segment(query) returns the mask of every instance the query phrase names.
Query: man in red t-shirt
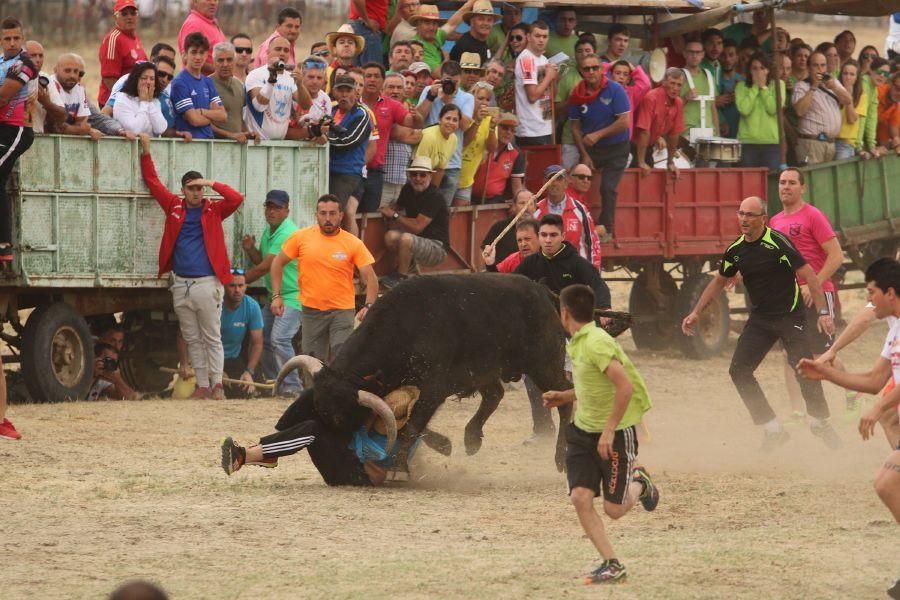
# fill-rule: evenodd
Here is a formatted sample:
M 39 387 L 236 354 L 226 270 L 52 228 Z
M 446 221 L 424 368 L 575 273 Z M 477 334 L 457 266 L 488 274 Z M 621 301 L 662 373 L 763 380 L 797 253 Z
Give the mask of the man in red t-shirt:
M 98 97 L 99 106 L 104 106 L 114 85 L 121 76 L 129 73 L 137 62 L 147 60 L 147 56 L 137 35 L 138 11 L 134 0 L 117 0 L 114 9 L 114 17 L 116 25 L 106 36 L 100 45 L 99 54 L 101 81 Z
M 638 107 L 634 122 L 636 151 L 636 162 L 643 175 L 647 175 L 652 167 L 652 152 L 661 137 L 665 137 L 667 149 L 667 169 L 678 175 L 678 170 L 674 162 L 679 136 L 684 129 L 683 104 L 680 94 L 684 81 L 684 74 L 682 70 L 674 67 L 667 70 L 661 86 L 650 91 L 646 94 Z
M 388 0 L 350 0 L 349 22 L 354 33 L 363 37 L 365 41 L 365 47 L 361 55 L 357 56 L 354 62 L 358 65 L 374 62 L 383 63 L 383 50 L 382 33 L 387 27 Z

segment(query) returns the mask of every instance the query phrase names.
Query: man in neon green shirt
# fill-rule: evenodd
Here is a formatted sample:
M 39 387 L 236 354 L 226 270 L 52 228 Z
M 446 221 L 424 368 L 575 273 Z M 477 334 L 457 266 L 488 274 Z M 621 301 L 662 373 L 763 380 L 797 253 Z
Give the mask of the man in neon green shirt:
M 602 484 L 605 513 L 613 519 L 622 518 L 639 499 L 646 511 L 653 511 L 657 506 L 659 494 L 646 469 L 636 466 L 638 443 L 635 428 L 651 405 L 644 381 L 619 344 L 593 321 L 594 295 L 591 287 L 575 284 L 563 289 L 560 295 L 560 313 L 563 326 L 571 336 L 566 352 L 572 360 L 574 389 L 566 391 L 549 391 L 544 394 L 544 404 L 549 408 L 577 401 L 574 419 L 567 429 L 566 468 L 570 498 L 583 528 L 604 561 L 586 577 L 585 583 L 613 583 L 626 579 L 626 568 L 619 561 L 606 534 L 602 519 L 594 507 L 594 498 L 599 495 Z
M 270 309 L 272 290 L 269 272 L 271 264 L 280 251 L 283 244 L 298 227 L 289 217 L 290 201 L 288 194 L 281 190 L 269 190 L 265 200 L 265 215 L 267 226 L 263 233 L 257 251 L 255 236 L 245 235 L 242 246 L 254 265 L 245 275 L 248 284 L 263 277 L 268 293 L 267 301 L 262 308 L 264 325 L 263 332 L 263 371 L 267 379 L 274 379 L 285 362 L 295 355 L 292 341 L 300 327 L 302 306 L 299 300 L 297 265 L 295 260 L 286 265 L 281 291 L 285 307 L 284 315 L 275 316 Z M 298 394 L 303 387 L 296 372 L 288 376 L 280 389 L 282 394 L 292 396 Z

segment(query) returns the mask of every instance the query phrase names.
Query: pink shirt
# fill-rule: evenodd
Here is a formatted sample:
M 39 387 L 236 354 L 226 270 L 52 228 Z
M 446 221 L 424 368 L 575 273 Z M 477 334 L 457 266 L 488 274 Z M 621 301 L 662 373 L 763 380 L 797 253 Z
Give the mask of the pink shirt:
M 268 66 L 267 59 L 268 48 L 273 39 L 281 35 L 276 31 L 275 31 L 258 47 L 253 64 L 254 69 L 259 67 Z M 294 46 L 292 44 L 290 52 L 289 63 L 296 65 L 295 52 Z
M 836 236 L 828 220 L 820 210 L 810 204 L 806 204 L 798 211 L 788 216 L 783 210 L 770 219 L 769 226 L 787 236 L 799 252 L 816 273 L 820 272 L 826 261 L 827 255 L 822 245 Z M 823 290 L 834 292 L 835 288 L 833 283 L 830 279 L 823 284 Z M 800 285 L 806 283 L 798 277 Z
M 216 20 L 210 20 L 193 9 L 184 22 L 179 32 L 178 41 L 179 53 L 184 54 L 184 40 L 190 34 L 196 32 L 200 32 L 208 39 L 210 46 L 207 62 L 213 64 L 213 49 L 216 44 L 225 41 L 225 37 Z

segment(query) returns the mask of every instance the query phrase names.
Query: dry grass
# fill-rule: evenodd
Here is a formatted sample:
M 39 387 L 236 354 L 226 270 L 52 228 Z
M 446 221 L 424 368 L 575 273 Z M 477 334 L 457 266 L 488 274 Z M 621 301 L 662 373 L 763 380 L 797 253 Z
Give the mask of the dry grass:
M 678 354 L 637 352 L 627 334 L 623 342 L 647 380 L 656 405 L 648 417 L 653 439 L 641 448 L 641 459 L 659 479 L 663 501 L 653 515 L 638 509 L 609 527 L 613 542 L 629 568 L 631 583 L 607 590 L 585 589 L 579 579 L 596 557 L 566 501 L 564 479 L 553 467 L 550 447 L 522 447 L 531 423 L 523 392 L 510 393 L 487 426 L 484 448 L 472 458 L 462 452 L 462 426 L 475 410 L 475 401 L 448 402 L 435 419 L 434 428 L 451 436 L 457 448 L 449 460 L 423 448 L 414 462 L 415 484 L 381 489 L 326 488 L 305 454 L 285 459 L 275 471 L 247 468 L 229 479 L 219 469 L 217 441 L 228 433 L 247 441 L 268 432 L 287 403 L 282 400 L 234 400 L 223 402 L 158 401 L 16 406 L 12 416 L 26 438 L 0 444 L 4 474 L 0 500 L 8 509 L 3 521 L 4 598 L 97 598 L 128 577 L 144 577 L 161 582 L 176 598 L 440 597 L 791 598 L 878 598 L 897 572 L 894 557 L 898 529 L 871 490 L 871 479 L 888 448 L 881 439 L 864 444 L 841 418 L 843 395 L 833 387 L 826 390 L 846 448 L 830 453 L 804 429 L 796 429 L 784 451 L 768 456 L 757 453 L 760 432 L 753 427 L 726 374 L 729 355 L 705 362 L 684 361 Z M 878 352 L 884 331 L 878 325 L 844 357 L 851 369 L 867 367 Z M 774 353 L 759 373 L 779 412 L 785 413 L 779 356 Z M 625 301 L 619 285 L 615 302 Z M 859 307 L 859 294 L 848 305 Z

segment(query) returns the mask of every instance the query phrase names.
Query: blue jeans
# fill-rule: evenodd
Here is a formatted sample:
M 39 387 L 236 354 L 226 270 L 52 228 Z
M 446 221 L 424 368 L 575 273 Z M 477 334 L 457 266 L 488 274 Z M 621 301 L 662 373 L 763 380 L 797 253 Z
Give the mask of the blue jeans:
M 780 144 L 752 144 L 744 143 L 742 146 L 742 154 L 740 166 L 750 168 L 768 168 L 770 172 L 777 173 L 780 168 L 781 159 Z
M 354 19 L 349 22 L 355 34 L 362 36 L 365 41 L 365 46 L 362 53 L 353 60 L 354 65 L 360 66 L 368 62 L 373 62 L 384 63 L 382 33 L 373 31 L 364 23 L 360 20 Z
M 439 192 L 443 197 L 448 208 L 451 206 L 456 193 L 461 175 L 461 168 L 446 168 L 439 188 Z
M 262 309 L 264 325 L 263 332 L 264 341 L 262 363 L 263 372 L 267 379 L 274 379 L 285 362 L 296 355 L 292 341 L 300 327 L 302 312 L 289 306 L 285 305 L 282 317 L 276 317 L 271 311 L 267 304 Z M 299 393 L 302 389 L 302 385 L 298 372 L 294 371 L 286 377 L 280 389 L 280 393 L 287 394 Z
M 836 150 L 834 160 L 842 160 L 852 158 L 856 155 L 855 147 L 840 139 L 835 140 L 835 148 Z

